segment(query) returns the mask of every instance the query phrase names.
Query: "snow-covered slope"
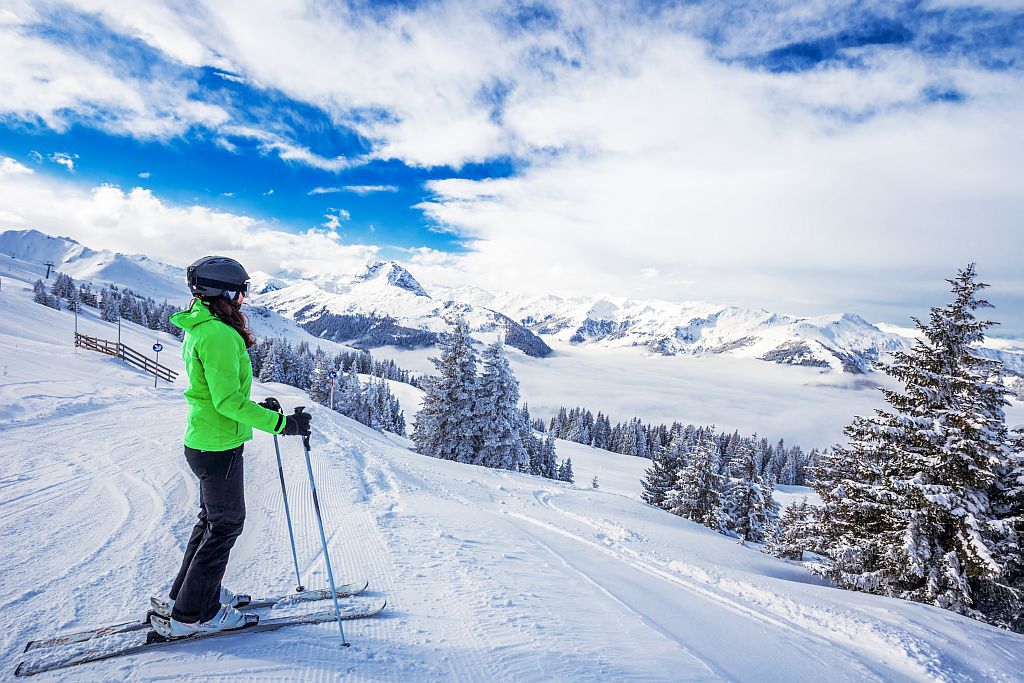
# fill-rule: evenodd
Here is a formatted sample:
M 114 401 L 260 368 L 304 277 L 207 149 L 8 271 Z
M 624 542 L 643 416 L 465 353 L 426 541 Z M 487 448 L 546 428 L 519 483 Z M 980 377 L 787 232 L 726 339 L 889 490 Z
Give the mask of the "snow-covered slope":
M 66 273 L 76 279 L 101 285 L 110 283 L 129 288 L 141 295 L 152 297 L 158 301 L 166 299 L 172 302 L 181 298 L 185 287 L 184 280 L 184 270 L 156 261 L 145 255 L 129 255 L 107 251 L 95 251 L 67 237 L 53 237 L 34 230 L 0 232 L 0 253 L 23 261 L 41 264 L 51 261 L 56 265 L 56 270 Z
M 352 648 L 340 649 L 335 625 L 302 626 L 267 634 L 239 634 L 40 676 L 37 680 L 86 681 L 191 680 L 457 680 L 830 681 L 1017 681 L 1024 666 L 1024 639 L 936 608 L 829 588 L 800 567 L 739 546 L 731 540 L 639 502 L 628 490 L 642 461 L 560 443 L 574 461 L 582 487 L 421 457 L 407 450 L 407 440 L 379 433 L 314 406 L 313 461 L 336 575 L 341 580 L 369 578 L 369 599 L 386 595 L 390 605 L 382 617 L 346 625 Z M 197 506 L 196 484 L 181 454 L 185 385 L 152 387 L 151 380 L 113 359 L 71 348 L 72 316 L 31 303 L 27 283 L 13 285 L 5 278 L 0 299 L 0 536 L 6 561 L 0 566 L 0 659 L 8 678 L 27 638 L 142 615 L 147 594 L 164 592 L 176 568 Z M 294 582 L 272 439 L 259 433 L 246 447 L 247 522 L 226 574 L 227 586 L 260 594 L 288 591 Z M 282 447 L 303 578 L 309 586 L 326 582 L 299 443 L 284 437 Z M 276 395 L 288 407 L 309 401 L 289 386 L 255 384 L 254 397 Z M 175 341 L 164 339 L 168 362 L 180 352 Z M 127 333 L 148 341 L 148 332 L 127 324 Z M 588 488 L 595 472 L 602 488 Z

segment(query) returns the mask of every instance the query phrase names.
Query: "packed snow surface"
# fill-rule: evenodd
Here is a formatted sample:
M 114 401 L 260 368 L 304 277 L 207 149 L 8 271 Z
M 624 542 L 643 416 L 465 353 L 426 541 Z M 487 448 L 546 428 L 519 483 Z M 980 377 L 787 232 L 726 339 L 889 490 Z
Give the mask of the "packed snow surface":
M 412 453 L 405 438 L 379 433 L 314 405 L 313 464 L 338 581 L 370 580 L 366 600 L 385 595 L 389 607 L 380 617 L 345 624 L 352 648 L 340 649 L 336 625 L 330 623 L 191 643 L 39 676 L 36 680 L 105 681 L 165 680 L 758 681 L 1016 681 L 1024 670 L 1024 638 L 929 606 L 833 589 L 795 564 L 779 560 L 638 501 L 639 479 L 646 461 L 559 441 L 559 456 L 573 458 L 578 486 L 432 459 Z M 28 639 L 143 615 L 148 595 L 164 593 L 176 569 L 197 508 L 197 487 L 181 452 L 185 379 L 153 388 L 152 379 L 109 357 L 72 348 L 73 317 L 30 302 L 30 281 L 4 279 L 0 295 L 0 538 L 5 556 L 0 575 L 0 659 L 9 678 Z M 245 450 L 248 522 L 233 552 L 225 583 L 235 590 L 264 595 L 291 591 L 294 579 L 272 438 L 260 432 Z M 312 588 L 326 583 L 299 441 L 280 439 L 304 582 Z M 292 387 L 255 384 L 253 397 L 278 396 L 286 408 L 310 402 Z M 113 327 L 85 314 L 78 321 L 92 333 L 111 337 Z M 142 347 L 154 334 L 125 322 L 125 339 Z M 164 335 L 162 359 L 180 369 L 179 345 Z

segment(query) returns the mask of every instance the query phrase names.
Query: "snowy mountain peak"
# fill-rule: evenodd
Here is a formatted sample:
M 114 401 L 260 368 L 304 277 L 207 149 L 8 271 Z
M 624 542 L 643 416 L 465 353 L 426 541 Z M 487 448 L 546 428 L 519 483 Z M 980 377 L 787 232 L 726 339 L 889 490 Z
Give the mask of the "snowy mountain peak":
M 355 278 L 355 282 L 365 282 L 382 279 L 391 285 L 410 292 L 418 296 L 431 297 L 410 272 L 394 261 L 375 261 L 367 266 L 366 271 Z
M 0 233 L 0 252 L 24 260 L 43 262 L 51 260 L 58 264 L 71 257 L 88 257 L 97 253 L 68 237 L 54 237 L 30 228 L 30 230 L 12 230 Z

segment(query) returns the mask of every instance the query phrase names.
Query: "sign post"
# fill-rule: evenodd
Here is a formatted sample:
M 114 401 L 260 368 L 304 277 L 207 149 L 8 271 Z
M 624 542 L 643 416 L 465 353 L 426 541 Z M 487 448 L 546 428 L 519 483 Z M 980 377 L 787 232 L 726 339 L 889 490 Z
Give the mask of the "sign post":
M 337 376 L 337 372 L 335 368 L 330 368 L 328 375 L 331 380 L 330 403 L 331 409 L 334 410 L 334 399 L 335 381 Z
M 159 378 L 158 372 L 159 368 L 159 352 L 163 349 L 162 344 L 155 342 L 152 348 L 156 355 L 156 367 L 154 371 L 154 388 L 157 388 L 157 382 Z

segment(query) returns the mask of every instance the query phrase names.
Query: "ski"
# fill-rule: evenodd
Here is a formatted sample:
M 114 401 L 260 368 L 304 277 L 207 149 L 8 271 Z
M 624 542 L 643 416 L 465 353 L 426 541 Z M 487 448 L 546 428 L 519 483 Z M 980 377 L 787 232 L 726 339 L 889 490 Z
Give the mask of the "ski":
M 148 616 L 141 620 L 135 620 L 84 630 L 43 639 L 29 641 L 23 651 L 27 652 L 38 649 L 83 642 L 102 636 L 148 629 L 149 627 Z M 305 602 L 331 599 L 331 590 L 325 589 L 306 590 L 300 593 L 294 593 L 252 600 L 248 604 L 237 607 L 241 612 L 277 606 L 285 606 Z M 354 596 L 364 591 L 368 585 L 368 580 L 338 586 L 338 598 L 344 598 Z
M 325 623 L 335 621 L 336 615 L 332 609 L 308 614 L 269 618 L 247 628 L 209 633 L 202 633 L 183 638 L 173 639 L 165 639 L 152 630 L 147 632 L 145 642 L 112 649 L 106 648 L 90 650 L 81 653 L 50 660 L 41 657 L 38 663 L 23 661 L 19 664 L 15 672 L 15 676 L 23 677 L 93 662 L 140 653 L 160 647 L 223 636 L 238 635 L 249 633 L 274 631 L 289 626 L 295 625 Z M 353 620 L 371 617 L 383 611 L 386 606 L 386 599 L 378 599 L 365 607 L 357 609 L 349 605 L 341 614 L 342 620 Z

